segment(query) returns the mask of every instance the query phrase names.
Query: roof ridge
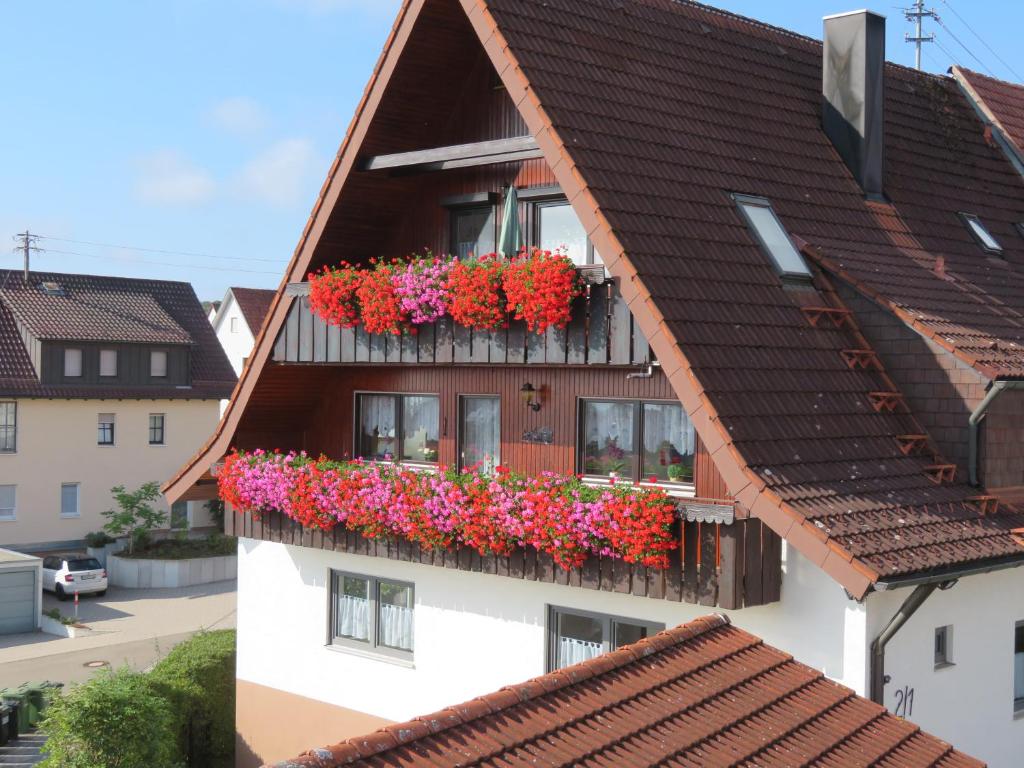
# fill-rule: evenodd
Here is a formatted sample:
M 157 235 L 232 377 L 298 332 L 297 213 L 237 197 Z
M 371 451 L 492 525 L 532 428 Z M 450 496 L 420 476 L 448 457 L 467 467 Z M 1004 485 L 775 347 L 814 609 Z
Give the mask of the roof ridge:
M 695 0 L 669 0 L 674 4 L 695 8 L 713 15 L 735 20 L 764 31 L 778 33 L 784 36 L 822 45 L 822 40 L 795 31 L 734 12 L 730 11 Z
M 971 76 L 975 76 L 999 83 L 1018 89 L 1024 90 L 1024 83 L 1020 83 L 1013 81 L 997 77 L 976 71 L 958 64 L 952 64 L 948 71 L 951 72 L 958 71 Z
M 42 271 L 33 269 L 30 272 L 30 277 L 42 278 L 49 277 L 58 277 L 81 278 L 132 283 L 147 283 L 161 285 L 178 285 L 191 287 L 191 283 L 183 280 L 169 280 L 150 278 L 140 278 L 117 275 L 106 275 L 85 273 Z M 0 268 L 0 275 L 7 274 L 22 274 L 22 269 Z

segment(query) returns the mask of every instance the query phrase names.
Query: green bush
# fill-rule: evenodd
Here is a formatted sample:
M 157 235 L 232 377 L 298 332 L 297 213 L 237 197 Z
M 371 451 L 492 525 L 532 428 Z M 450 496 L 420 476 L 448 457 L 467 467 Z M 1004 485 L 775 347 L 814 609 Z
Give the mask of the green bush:
M 109 544 L 115 543 L 116 539 L 110 536 L 106 532 L 101 531 L 88 533 L 85 537 L 86 546 L 93 548 L 102 548 Z
M 200 633 L 174 648 L 167 657 L 156 665 L 149 675 L 152 685 L 167 700 L 175 714 L 175 728 L 183 760 L 187 765 L 214 768 L 233 766 L 234 759 L 235 725 L 235 647 L 236 637 L 234 629 Z
M 46 758 L 41 765 L 47 768 L 171 768 L 180 765 L 174 727 L 175 721 L 171 706 L 152 686 L 148 676 L 128 669 L 104 671 L 62 696 L 55 696 L 46 711 L 46 717 L 41 726 L 48 739 L 44 748 Z

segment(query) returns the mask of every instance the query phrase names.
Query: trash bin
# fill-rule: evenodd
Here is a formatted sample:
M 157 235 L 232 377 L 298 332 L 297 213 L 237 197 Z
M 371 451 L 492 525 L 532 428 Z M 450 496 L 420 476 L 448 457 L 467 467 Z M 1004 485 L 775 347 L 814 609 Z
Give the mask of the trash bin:
M 44 704 L 43 689 L 39 683 L 26 683 L 17 688 L 23 697 L 23 707 L 26 711 L 26 715 L 23 721 L 27 720 L 29 727 L 35 727 L 41 719 L 41 714 Z
M 0 747 L 5 746 L 10 738 L 10 719 L 14 714 L 9 706 L 0 703 Z
M 10 721 L 13 726 L 15 736 L 19 733 L 27 733 L 30 727 L 29 718 L 29 712 L 25 693 L 19 688 L 8 688 L 6 689 L 0 689 L 0 702 L 6 705 L 14 707 L 14 712 L 15 716 Z

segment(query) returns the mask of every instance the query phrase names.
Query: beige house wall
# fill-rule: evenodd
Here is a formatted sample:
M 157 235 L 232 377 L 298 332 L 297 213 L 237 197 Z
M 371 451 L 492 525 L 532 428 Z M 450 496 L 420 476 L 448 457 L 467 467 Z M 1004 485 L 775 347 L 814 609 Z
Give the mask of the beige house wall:
M 0 485 L 16 484 L 16 520 L 0 522 L 0 546 L 20 546 L 80 540 L 90 532 L 100 530 L 105 521 L 101 513 L 113 506 L 110 488 L 118 484 L 134 489 L 148 480 L 162 482 L 170 478 L 213 432 L 219 418 L 219 400 L 51 400 L 17 399 L 17 444 L 15 453 L 0 453 Z M 80 483 L 78 517 L 61 516 L 61 483 Z M 98 414 L 115 413 L 115 445 L 97 446 Z M 165 413 L 165 445 L 148 445 L 149 414 Z M 202 503 L 191 503 L 193 528 L 212 524 Z M 165 513 L 169 509 L 162 496 L 156 503 Z

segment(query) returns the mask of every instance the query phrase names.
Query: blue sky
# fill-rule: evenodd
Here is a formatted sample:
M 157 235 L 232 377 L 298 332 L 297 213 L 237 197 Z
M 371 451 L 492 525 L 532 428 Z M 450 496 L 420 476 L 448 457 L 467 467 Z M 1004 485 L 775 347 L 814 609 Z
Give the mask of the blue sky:
M 33 258 L 38 269 L 191 280 L 201 299 L 219 298 L 229 284 L 276 287 L 392 23 L 398 0 L 126 0 L 91 3 L 44 0 L 4 0 L 0 6 L 0 27 L 6 31 L 0 57 L 5 109 L 0 127 L 0 266 L 20 266 L 20 257 L 7 251 L 13 234 L 26 228 L 50 238 L 39 242 L 48 251 Z M 953 61 L 1018 82 L 1024 66 L 1018 31 L 1024 28 L 1024 2 L 935 0 L 944 27 L 929 24 L 942 44 L 926 46 L 925 68 L 942 72 Z M 821 15 L 861 6 L 811 0 L 716 0 L 721 7 L 820 38 Z M 912 64 L 912 49 L 901 40 L 908 28 L 897 6 L 871 6 L 888 17 L 888 59 Z M 131 246 L 118 248 L 69 241 Z

